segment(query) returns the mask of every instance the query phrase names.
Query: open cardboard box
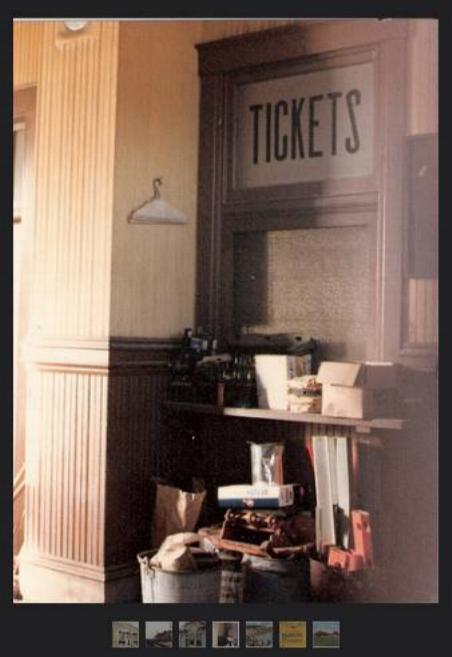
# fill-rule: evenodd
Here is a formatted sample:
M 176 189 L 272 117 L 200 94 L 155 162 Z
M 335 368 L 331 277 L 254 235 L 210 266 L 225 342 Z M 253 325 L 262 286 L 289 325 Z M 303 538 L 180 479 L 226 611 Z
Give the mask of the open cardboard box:
M 343 362 L 323 361 L 320 366 L 316 380 L 322 384 L 322 414 L 327 416 L 355 418 L 360 419 L 378 417 L 391 417 L 396 413 L 397 405 L 397 369 L 395 364 L 390 362 Z

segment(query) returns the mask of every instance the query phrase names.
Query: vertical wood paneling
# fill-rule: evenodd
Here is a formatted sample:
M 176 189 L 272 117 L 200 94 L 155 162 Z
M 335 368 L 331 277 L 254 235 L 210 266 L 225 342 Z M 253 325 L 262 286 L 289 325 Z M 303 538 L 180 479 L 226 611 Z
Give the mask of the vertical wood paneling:
M 410 279 L 408 282 L 408 337 L 409 345 L 436 345 L 438 341 L 438 279 Z
M 25 543 L 32 549 L 36 548 L 36 539 L 37 527 L 39 523 L 39 467 L 40 447 L 35 439 L 34 431 L 37 424 L 37 420 L 38 416 L 37 411 L 38 405 L 36 401 L 37 389 L 32 383 L 31 377 L 28 380 L 27 398 L 28 402 L 28 412 L 27 416 L 29 420 L 30 434 L 31 439 L 26 451 L 26 491 L 25 510 L 27 521 L 25 525 Z M 43 412 L 41 408 L 40 420 L 45 426 L 45 418 Z
M 184 327 L 193 324 L 195 261 L 196 205 L 198 134 L 198 92 L 197 59 L 194 44 L 199 39 L 201 26 L 199 22 L 177 23 L 121 22 L 118 76 L 118 105 L 116 139 L 115 188 L 112 277 L 111 328 L 113 335 L 163 337 L 180 334 Z M 162 197 L 187 215 L 188 223 L 182 226 L 140 226 L 127 224 L 127 217 L 131 210 L 152 196 L 152 179 L 161 175 L 163 179 Z M 137 51 L 141 60 L 146 65 L 136 67 Z
M 79 522 L 74 524 L 79 525 L 78 543 L 78 547 L 75 558 L 80 561 L 85 561 L 87 557 L 85 539 L 87 532 L 87 515 L 88 493 L 88 483 L 87 479 L 84 475 L 84 471 L 88 456 L 88 438 L 89 416 L 89 390 L 87 385 L 83 385 L 83 379 L 79 378 L 79 391 L 81 399 L 80 413 L 81 423 L 80 439 L 81 443 L 79 470 L 79 475 L 77 480 L 77 484 L 80 488 L 80 493 L 78 497 L 80 500 L 80 505 L 78 506 Z
M 410 22 L 409 55 L 408 85 L 407 120 L 408 134 L 415 134 L 434 133 L 438 131 L 438 20 L 417 19 Z
M 86 476 L 88 492 L 87 503 L 86 553 L 86 562 L 93 563 L 93 546 L 97 536 L 102 530 L 93 526 L 95 497 L 96 474 L 95 469 L 95 441 L 97 437 L 97 421 L 98 411 L 92 401 L 96 395 L 95 382 L 90 379 L 89 383 L 90 393 L 89 418 L 89 428 L 88 455 L 86 467 Z
M 159 406 L 166 393 L 167 372 L 158 370 L 153 373 L 126 373 L 109 378 L 106 373 L 84 373 L 72 371 L 53 371 L 45 369 L 31 369 L 30 386 L 34 392 L 29 401 L 29 415 L 33 422 L 30 437 L 35 447 L 28 450 L 26 473 L 28 516 L 26 545 L 29 550 L 45 556 L 102 567 L 134 560 L 137 551 L 148 546 L 152 508 L 152 447 L 159 439 L 161 428 L 159 424 Z
M 110 565 L 120 564 L 134 559 L 138 550 L 145 549 L 150 545 L 150 531 L 153 499 L 152 466 L 152 450 L 161 438 L 161 428 L 159 424 L 160 403 L 166 393 L 167 373 L 156 371 L 150 374 L 136 374 L 113 376 L 109 390 L 109 420 L 115 428 L 107 447 L 107 475 L 106 492 L 109 502 L 106 511 L 106 562 Z M 133 481 L 129 474 L 133 472 Z
M 121 22 L 119 48 L 113 249 L 112 274 L 111 329 L 113 335 L 134 336 L 150 335 L 161 337 L 180 334 L 185 326 L 193 325 L 194 318 L 197 169 L 199 127 L 198 107 L 199 85 L 196 43 L 278 26 L 294 21 L 251 20 L 247 21 L 227 21 Z M 162 197 L 186 213 L 189 222 L 183 226 L 131 226 L 126 221 L 130 211 L 152 195 L 152 179 L 159 175 L 163 177 Z
M 41 63 L 44 23 L 39 21 L 34 22 L 32 21 L 22 22 L 14 21 L 13 26 L 13 82 L 15 90 L 19 87 L 34 84 L 39 80 L 41 69 Z
M 438 21 L 418 19 L 410 22 L 408 87 L 409 97 L 407 105 L 407 129 L 409 135 L 433 133 L 438 132 Z M 408 309 L 405 318 L 405 331 L 409 346 L 433 346 L 437 344 L 438 322 L 437 293 L 438 279 L 409 279 L 407 283 Z
M 66 396 L 67 380 L 65 374 L 52 373 L 52 389 L 54 393 L 53 399 L 49 396 L 46 400 L 54 409 L 54 420 L 49 432 L 53 444 L 50 449 L 51 465 L 51 476 L 48 481 L 50 486 L 51 498 L 48 503 L 51 520 L 48 529 L 48 533 L 51 539 L 51 547 L 47 550 L 52 554 L 64 554 L 65 547 L 64 540 L 66 517 L 64 509 L 67 493 L 67 453 L 66 449 L 67 437 L 67 427 L 70 416 L 65 412 L 67 401 Z M 60 529 L 55 530 L 56 526 Z
M 105 437 L 106 431 L 108 377 L 103 374 L 82 374 L 74 372 L 55 372 L 44 370 L 34 370 L 31 374 L 31 384 L 35 392 L 30 401 L 29 413 L 34 422 L 30 437 L 37 448 L 28 450 L 26 475 L 28 504 L 27 547 L 33 551 L 59 558 L 80 561 L 99 566 L 103 566 L 104 536 Z
M 34 329 L 45 335 L 56 336 L 108 336 L 110 309 L 110 273 L 116 98 L 116 76 L 118 23 L 106 21 L 96 23 L 88 36 L 61 41 L 59 37 L 60 24 L 55 22 L 45 23 L 43 29 L 43 59 L 39 77 L 36 221 L 33 308 Z
M 48 408 L 48 421 L 46 434 L 37 437 L 42 449 L 43 457 L 41 467 L 43 486 L 43 497 L 41 505 L 41 512 L 44 519 L 43 526 L 39 527 L 38 544 L 41 551 L 48 553 L 51 551 L 50 545 L 52 539 L 50 519 L 52 507 L 52 489 L 51 485 L 55 470 L 55 464 L 54 435 L 61 435 L 60 431 L 59 420 L 60 410 L 59 397 L 61 390 L 58 386 L 56 389 L 56 397 L 52 394 L 55 387 L 55 374 L 51 372 L 47 390 L 47 394 L 42 403 Z

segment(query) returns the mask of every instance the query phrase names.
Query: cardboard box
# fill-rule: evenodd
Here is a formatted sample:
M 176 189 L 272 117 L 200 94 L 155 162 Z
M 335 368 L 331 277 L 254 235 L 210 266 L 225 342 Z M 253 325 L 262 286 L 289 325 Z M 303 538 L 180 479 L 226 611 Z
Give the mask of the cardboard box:
M 320 366 L 317 379 L 322 385 L 322 414 L 327 416 L 356 418 L 360 419 L 376 417 L 386 417 L 394 415 L 397 405 L 396 374 L 396 367 L 393 363 L 383 362 L 341 362 L 323 361 Z
M 373 550 L 372 537 L 372 533 L 370 521 L 370 515 L 368 512 L 361 510 L 352 510 L 351 515 L 351 519 L 353 531 L 354 551 L 362 557 L 364 564 L 368 567 L 372 567 L 374 564 Z
M 288 406 L 287 389 L 288 381 L 294 377 L 302 375 L 303 360 L 295 356 L 268 354 L 257 354 L 255 358 L 256 379 L 259 408 L 263 408 L 279 410 L 287 410 Z
M 335 568 L 338 568 L 347 572 L 354 572 L 363 569 L 365 564 L 363 556 L 353 550 L 343 548 L 336 546 L 331 546 L 328 552 L 328 566 Z
M 255 484 L 253 485 L 243 484 L 236 485 L 224 486 L 218 488 L 218 502 L 220 507 L 231 508 L 276 508 L 290 506 L 294 503 L 294 484 L 278 485 Z

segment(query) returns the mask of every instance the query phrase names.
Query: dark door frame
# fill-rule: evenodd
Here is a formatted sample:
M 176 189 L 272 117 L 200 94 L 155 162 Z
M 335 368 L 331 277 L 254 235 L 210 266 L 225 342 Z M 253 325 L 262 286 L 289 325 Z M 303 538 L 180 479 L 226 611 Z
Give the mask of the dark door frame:
M 409 24 L 404 20 L 381 21 L 372 19 L 360 21 L 341 21 L 299 24 L 198 45 L 201 85 L 199 163 L 196 323 L 224 340 L 231 332 L 233 305 L 233 238 L 235 233 L 250 230 L 286 230 L 306 227 L 368 225 L 371 250 L 369 281 L 370 290 L 367 359 L 402 361 L 402 289 L 403 203 L 406 96 L 406 42 Z M 233 164 L 232 113 L 234 85 L 245 79 L 265 79 L 306 68 L 317 69 L 333 61 L 353 63 L 373 61 L 375 69 L 375 163 L 373 176 L 342 182 L 302 183 L 247 190 L 233 189 Z

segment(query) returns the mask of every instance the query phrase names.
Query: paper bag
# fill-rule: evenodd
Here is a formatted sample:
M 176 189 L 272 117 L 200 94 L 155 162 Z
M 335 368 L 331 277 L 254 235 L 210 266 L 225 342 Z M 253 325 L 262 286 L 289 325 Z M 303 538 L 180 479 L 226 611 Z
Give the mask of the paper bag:
M 181 532 L 189 532 L 193 531 L 198 521 L 204 499 L 206 495 L 206 491 L 196 492 L 186 492 L 174 487 L 157 483 L 156 501 L 151 530 L 151 543 L 153 547 L 158 548 L 168 535 L 175 534 Z

